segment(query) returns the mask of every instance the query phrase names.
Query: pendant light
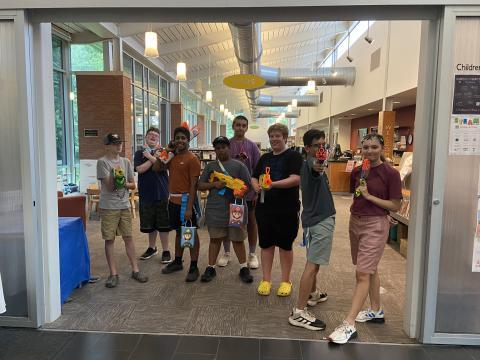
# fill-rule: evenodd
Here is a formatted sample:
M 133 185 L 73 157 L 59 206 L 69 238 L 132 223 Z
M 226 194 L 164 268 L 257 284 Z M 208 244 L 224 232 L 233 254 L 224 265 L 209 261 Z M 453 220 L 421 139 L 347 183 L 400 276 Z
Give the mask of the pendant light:
M 292 105 L 288 105 L 287 108 L 287 112 L 290 113 L 292 112 Z
M 222 112 L 223 112 L 225 108 L 224 105 L 225 104 L 220 104 L 220 106 L 219 111 Z
M 211 103 L 213 99 L 213 94 L 211 90 L 210 90 L 211 85 L 210 70 L 210 51 L 209 54 L 209 63 L 208 67 L 209 71 L 208 82 L 208 88 L 209 90 L 206 91 L 206 96 L 205 98 L 207 103 Z
M 348 33 L 347 44 L 347 54 L 346 58 L 350 63 L 354 60 L 352 56 L 351 57 L 349 52 L 350 48 L 350 32 Z
M 146 33 L 145 31 L 145 45 L 144 56 L 148 58 L 155 58 L 159 56 L 158 47 L 157 36 L 156 32 L 151 31 L 147 31 Z
M 316 84 L 314 80 L 309 80 L 307 85 L 307 89 L 306 93 L 310 95 L 311 95 L 315 94 L 316 90 Z
M 297 99 L 292 99 L 292 108 L 296 109 L 297 107 L 297 103 L 298 105 Z
M 187 80 L 186 73 L 186 62 L 185 64 L 182 60 L 181 62 L 181 54 L 180 56 L 180 60 L 177 64 L 177 71 L 176 80 L 179 81 L 185 81 Z M 182 46 L 181 42 L 182 38 L 180 33 L 180 53 L 182 50 Z

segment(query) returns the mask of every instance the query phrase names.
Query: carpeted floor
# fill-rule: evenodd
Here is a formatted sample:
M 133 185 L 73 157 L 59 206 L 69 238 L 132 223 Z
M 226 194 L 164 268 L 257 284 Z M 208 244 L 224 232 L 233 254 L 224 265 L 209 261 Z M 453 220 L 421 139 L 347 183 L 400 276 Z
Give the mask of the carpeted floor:
M 328 301 L 311 308 L 313 312 L 328 325 L 325 331 L 314 332 L 288 325 L 288 315 L 295 302 L 298 284 L 305 262 L 304 249 L 298 245 L 301 238 L 301 230 L 294 246 L 294 264 L 292 274 L 294 289 L 293 297 L 278 298 L 273 290 L 270 297 L 257 296 L 256 287 L 261 277 L 261 270 L 252 270 L 256 282 L 249 285 L 241 283 L 238 277 L 239 266 L 236 258 L 225 268 L 217 268 L 217 277 L 210 283 L 188 283 L 184 281 L 186 270 L 169 275 L 161 274 L 160 255 L 139 264 L 151 279 L 147 284 L 140 284 L 129 278 L 130 269 L 121 239 L 117 237 L 116 252 L 120 276 L 120 285 L 114 289 L 105 289 L 104 282 L 108 272 L 100 232 L 100 222 L 93 220 L 88 223 L 87 228 L 90 249 L 92 274 L 103 276 L 97 284 L 89 284 L 72 292 L 72 301 L 63 305 L 61 317 L 45 328 L 59 329 L 151 333 L 161 333 L 303 339 L 323 339 L 341 322 L 349 308 L 354 285 L 354 267 L 351 263 L 348 235 L 348 211 L 351 201 L 349 197 L 335 196 L 337 218 L 333 249 L 330 266 L 321 269 L 318 279 L 319 286 L 328 293 Z M 379 268 L 382 284 L 382 301 L 386 316 L 385 324 L 357 324 L 359 337 L 355 341 L 364 342 L 413 343 L 402 331 L 405 284 L 405 259 L 392 246 L 387 246 Z M 205 270 L 208 247 L 208 233 L 202 228 L 199 232 L 202 246 L 199 265 L 201 273 Z M 144 251 L 148 243 L 147 237 L 138 230 L 139 221 L 137 217 L 134 221 L 134 231 L 138 256 Z M 280 274 L 277 255 L 274 266 L 274 290 L 278 286 Z M 184 257 L 186 269 L 189 263 L 189 255 L 187 250 Z M 173 251 L 174 232 L 170 237 L 170 246 Z

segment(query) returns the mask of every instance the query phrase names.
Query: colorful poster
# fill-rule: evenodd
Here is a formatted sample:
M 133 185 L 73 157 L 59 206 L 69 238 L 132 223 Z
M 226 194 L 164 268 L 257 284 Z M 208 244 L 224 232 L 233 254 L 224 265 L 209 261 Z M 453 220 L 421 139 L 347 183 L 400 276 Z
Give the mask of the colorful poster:
M 449 155 L 480 155 L 480 115 L 452 115 L 451 120 L 449 147 Z

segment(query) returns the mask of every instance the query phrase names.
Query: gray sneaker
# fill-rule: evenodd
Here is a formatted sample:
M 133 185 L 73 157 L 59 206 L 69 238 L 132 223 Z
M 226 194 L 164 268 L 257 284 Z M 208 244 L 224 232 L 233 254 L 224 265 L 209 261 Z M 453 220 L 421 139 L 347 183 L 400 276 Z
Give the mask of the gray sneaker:
M 146 275 L 139 271 L 137 272 L 133 272 L 132 270 L 132 274 L 131 277 L 135 280 L 136 280 L 141 283 L 144 283 L 148 281 L 148 277 Z
M 105 284 L 106 287 L 109 288 L 113 288 L 117 286 L 119 281 L 119 279 L 118 275 L 110 275 L 107 280 Z

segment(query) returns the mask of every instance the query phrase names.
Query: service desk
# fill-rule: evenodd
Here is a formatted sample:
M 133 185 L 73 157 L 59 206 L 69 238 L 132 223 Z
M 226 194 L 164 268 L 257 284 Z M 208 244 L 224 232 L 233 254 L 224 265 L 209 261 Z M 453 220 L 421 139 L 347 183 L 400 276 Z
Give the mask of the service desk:
M 59 229 L 60 277 L 61 300 L 62 305 L 70 295 L 73 290 L 83 283 L 90 279 L 90 264 L 89 251 L 87 239 L 84 229 L 83 222 L 80 217 L 58 217 Z
M 350 190 L 350 177 L 351 173 L 346 171 L 347 160 L 329 160 L 328 162 L 327 175 L 329 180 L 330 188 L 331 192 L 336 193 L 348 193 Z

